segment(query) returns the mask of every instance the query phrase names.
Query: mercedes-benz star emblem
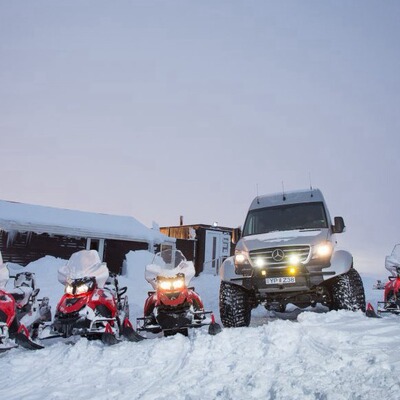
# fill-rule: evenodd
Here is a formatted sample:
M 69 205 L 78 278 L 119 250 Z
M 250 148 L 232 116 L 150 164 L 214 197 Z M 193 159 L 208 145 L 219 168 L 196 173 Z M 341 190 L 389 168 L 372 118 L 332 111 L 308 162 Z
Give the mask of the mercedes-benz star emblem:
M 272 253 L 272 257 L 274 261 L 279 262 L 283 261 L 285 254 L 283 250 L 279 249 L 275 249 Z

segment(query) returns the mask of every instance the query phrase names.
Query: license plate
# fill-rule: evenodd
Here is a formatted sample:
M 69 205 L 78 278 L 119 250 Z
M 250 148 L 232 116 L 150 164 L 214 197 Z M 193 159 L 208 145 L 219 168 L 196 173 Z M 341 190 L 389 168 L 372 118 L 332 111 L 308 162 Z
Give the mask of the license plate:
M 273 278 L 266 278 L 266 283 L 267 285 L 278 284 L 286 284 L 295 283 L 295 277 L 277 277 Z

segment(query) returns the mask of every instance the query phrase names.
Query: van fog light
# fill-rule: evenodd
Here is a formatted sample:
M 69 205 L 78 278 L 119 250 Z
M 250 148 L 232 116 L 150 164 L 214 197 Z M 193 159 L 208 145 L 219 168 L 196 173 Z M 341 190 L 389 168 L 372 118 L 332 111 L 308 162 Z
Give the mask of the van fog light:
M 261 268 L 265 266 L 265 264 L 266 264 L 264 259 L 260 257 L 257 257 L 255 260 L 255 266 L 259 268 Z
M 292 265 L 298 265 L 300 262 L 300 257 L 297 255 L 291 255 L 289 258 L 289 264 Z
M 298 270 L 294 267 L 290 267 L 289 270 L 288 269 L 290 275 L 295 275 L 297 271 Z

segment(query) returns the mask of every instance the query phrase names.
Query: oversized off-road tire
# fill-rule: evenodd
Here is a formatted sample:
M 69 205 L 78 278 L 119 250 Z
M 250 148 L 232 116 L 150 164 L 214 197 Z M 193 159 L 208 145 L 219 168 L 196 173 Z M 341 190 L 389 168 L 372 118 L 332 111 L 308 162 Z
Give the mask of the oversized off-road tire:
M 252 297 L 250 292 L 243 288 L 237 285 L 222 281 L 220 285 L 219 302 L 220 315 L 221 321 L 224 327 L 240 327 L 249 326 L 251 318 L 251 312 L 252 306 L 251 301 Z
M 356 311 L 359 310 L 365 311 L 365 294 L 362 280 L 358 272 L 352 267 L 351 267 L 349 271 L 332 279 L 332 282 L 329 283 L 329 287 L 331 296 L 331 300 L 330 309 L 335 310 L 342 310 L 340 309 Z

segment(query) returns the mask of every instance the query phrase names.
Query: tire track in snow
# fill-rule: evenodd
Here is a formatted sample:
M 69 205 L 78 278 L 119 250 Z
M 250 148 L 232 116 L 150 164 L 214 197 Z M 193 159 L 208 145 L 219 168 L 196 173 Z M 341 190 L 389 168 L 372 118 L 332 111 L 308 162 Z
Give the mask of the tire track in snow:
M 64 350 L 62 344 L 58 344 L 47 348 L 35 351 L 30 351 L 25 349 L 19 348 L 6 355 L 10 358 L 7 361 L 7 366 L 2 366 L 12 371 L 12 384 L 9 380 L 7 375 L 2 374 L 0 380 L 0 387 L 7 387 L 12 385 L 12 391 L 7 396 L 7 400 L 34 400 L 43 398 L 43 394 L 40 394 L 50 370 L 58 363 L 62 363 L 66 354 L 69 350 L 67 346 Z M 46 368 L 34 368 L 38 363 L 41 367 L 46 364 Z M 43 359 L 46 362 L 42 363 Z M 59 351 L 56 350 L 58 346 Z
M 152 353 L 157 353 L 160 349 L 165 347 L 165 341 L 169 341 L 168 351 L 163 351 L 166 356 L 166 359 L 160 358 L 160 363 L 164 368 L 157 368 L 157 366 L 152 365 L 152 369 L 157 371 L 156 374 L 152 373 L 152 379 L 142 388 L 135 398 L 146 400 L 156 399 L 160 398 L 159 389 L 166 385 L 170 386 L 172 381 L 179 375 L 178 372 L 183 369 L 193 350 L 193 343 L 192 338 L 185 337 L 181 335 L 177 335 L 169 338 L 160 338 L 155 347 L 152 351 Z M 167 361 L 167 367 L 165 367 Z

